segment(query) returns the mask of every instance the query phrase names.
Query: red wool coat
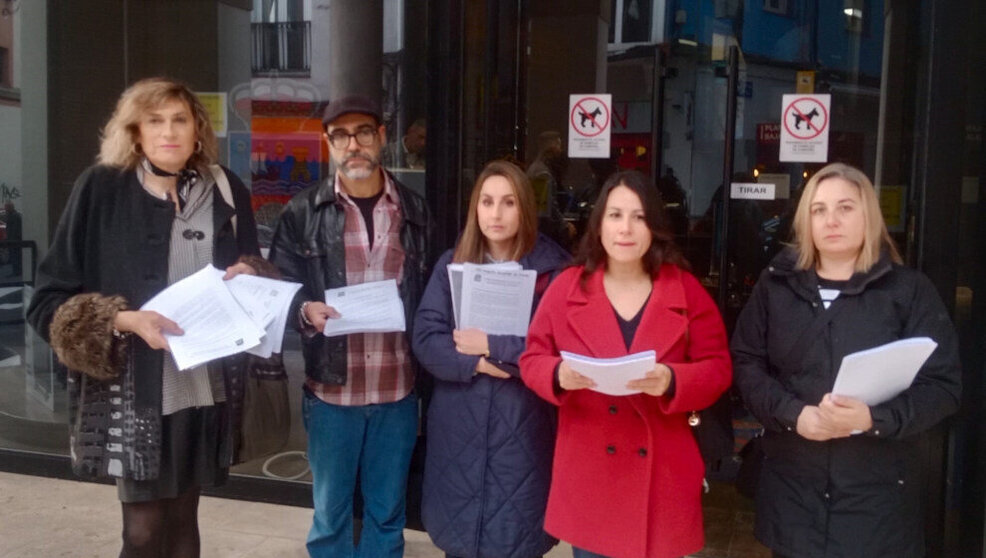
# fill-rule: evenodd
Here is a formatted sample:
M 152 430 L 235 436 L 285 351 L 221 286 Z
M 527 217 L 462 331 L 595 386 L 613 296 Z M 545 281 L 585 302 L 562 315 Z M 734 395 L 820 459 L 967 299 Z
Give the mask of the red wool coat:
M 578 547 L 615 558 L 671 558 L 698 551 L 704 544 L 700 496 L 704 466 L 687 419 L 688 412 L 710 406 L 730 384 L 732 372 L 724 326 L 714 303 L 693 275 L 667 264 L 661 269 L 628 352 L 614 311 L 603 289 L 601 270 L 590 277 L 583 292 L 578 282 L 582 267 L 567 269 L 548 288 L 531 324 L 520 366 L 524 382 L 543 398 L 559 407 L 559 421 L 545 531 Z M 675 372 L 674 396 L 653 397 L 645 394 L 617 397 L 586 390 L 556 393 L 552 386 L 560 349 L 603 359 L 652 349 Z

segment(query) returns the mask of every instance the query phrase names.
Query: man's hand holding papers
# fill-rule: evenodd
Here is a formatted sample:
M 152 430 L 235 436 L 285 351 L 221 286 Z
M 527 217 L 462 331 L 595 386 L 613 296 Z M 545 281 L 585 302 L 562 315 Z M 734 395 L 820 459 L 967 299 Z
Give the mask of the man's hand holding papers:
M 327 336 L 345 335 L 352 333 L 379 332 L 402 332 L 406 329 L 404 309 L 395 279 L 372 282 L 325 290 L 326 304 L 338 313 L 340 317 L 327 320 L 322 332 Z
M 319 332 L 324 332 L 325 326 L 327 321 L 332 318 L 340 318 L 341 314 L 334 308 L 320 301 L 309 301 L 304 304 L 302 311 L 305 320 L 314 328 Z

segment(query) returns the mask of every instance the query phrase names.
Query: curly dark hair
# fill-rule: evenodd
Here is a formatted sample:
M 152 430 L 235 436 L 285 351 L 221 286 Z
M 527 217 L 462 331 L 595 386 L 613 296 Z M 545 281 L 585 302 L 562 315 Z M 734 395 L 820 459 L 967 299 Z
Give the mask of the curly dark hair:
M 664 205 L 657 190 L 639 171 L 617 171 L 611 175 L 603 185 L 589 218 L 588 223 L 573 264 L 585 266 L 581 278 L 582 285 L 600 266 L 605 267 L 608 256 L 601 242 L 600 233 L 602 221 L 610 192 L 617 187 L 625 186 L 635 193 L 641 200 L 647 225 L 651 233 L 652 239 L 650 246 L 642 258 L 644 269 L 655 279 L 663 263 L 673 264 L 688 271 L 691 267 L 675 243 Z

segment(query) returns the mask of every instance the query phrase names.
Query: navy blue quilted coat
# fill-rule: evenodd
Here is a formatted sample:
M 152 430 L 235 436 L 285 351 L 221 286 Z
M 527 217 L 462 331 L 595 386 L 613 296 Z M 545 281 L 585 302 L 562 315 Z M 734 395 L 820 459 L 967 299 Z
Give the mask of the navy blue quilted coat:
M 474 372 L 479 357 L 457 353 L 451 335 L 454 325 L 446 265 L 451 261 L 451 249 L 438 260 L 415 316 L 413 350 L 421 365 L 435 377 L 434 391 L 428 411 L 427 444 L 422 505 L 422 521 L 434 543 L 448 554 L 465 558 L 531 558 L 545 553 L 558 542 L 542 530 L 549 486 L 556 425 L 556 410 L 529 390 L 520 379 L 516 364 L 525 347 L 525 337 L 489 335 L 490 359 L 515 365 L 501 367 L 513 376 L 505 380 Z M 547 237 L 539 236 L 533 251 L 519 261 L 525 269 L 537 270 L 539 275 L 534 303 L 535 307 L 548 282 L 567 260 L 569 255 Z

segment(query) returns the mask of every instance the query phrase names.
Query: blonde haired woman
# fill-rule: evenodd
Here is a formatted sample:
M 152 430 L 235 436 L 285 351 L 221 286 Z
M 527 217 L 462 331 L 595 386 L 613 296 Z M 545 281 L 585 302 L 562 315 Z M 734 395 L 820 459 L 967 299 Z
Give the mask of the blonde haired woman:
M 930 281 L 918 271 L 904 267 L 885 226 L 874 187 L 860 170 L 837 162 L 821 169 L 807 182 L 794 217 L 794 245 L 779 254 L 763 272 L 738 320 L 732 343 L 736 384 L 748 408 L 764 426 L 763 446 L 766 456 L 756 495 L 757 511 L 755 535 L 778 556 L 812 558 L 861 556 L 906 558 L 924 556 L 923 494 L 926 472 L 919 449 L 930 430 L 959 408 L 960 374 L 956 337 L 945 308 Z M 858 400 L 831 395 L 836 372 L 844 355 L 901 339 L 922 336 L 933 338 L 939 345 L 919 372 L 911 387 L 887 402 L 870 407 Z
M 242 354 L 180 372 L 167 352 L 165 333 L 182 334 L 176 324 L 155 312 L 138 310 L 147 300 L 169 285 L 210 264 L 227 270 L 226 276 L 272 270 L 260 257 L 248 191 L 234 174 L 222 169 L 230 186 L 231 207 L 217 187 L 209 166 L 215 162 L 216 142 L 206 111 L 187 86 L 171 80 L 156 78 L 139 81 L 124 92 L 104 130 L 98 164 L 84 171 L 77 180 L 57 228 L 49 252 L 40 264 L 35 294 L 28 310 L 28 321 L 50 343 L 69 373 L 72 466 L 81 477 L 115 477 L 123 514 L 123 557 L 186 557 L 199 555 L 197 512 L 200 487 L 224 483 L 235 451 L 235 418 L 242 392 Z
M 556 271 L 568 260 L 567 253 L 547 237 L 537 234 L 537 209 L 533 191 L 525 173 L 506 160 L 488 163 L 477 179 L 471 195 L 465 228 L 454 250 L 447 251 L 437 263 L 414 319 L 413 349 L 420 363 L 435 379 L 434 391 L 428 412 L 427 448 L 421 517 L 434 543 L 451 557 L 474 558 L 483 557 L 530 558 L 544 554 L 557 542 L 543 531 L 555 427 L 555 411 L 523 385 L 516 365 L 525 345 L 525 337 L 489 334 L 477 329 L 456 330 L 452 309 L 447 263 L 485 263 L 513 261 L 538 272 L 534 307 Z

